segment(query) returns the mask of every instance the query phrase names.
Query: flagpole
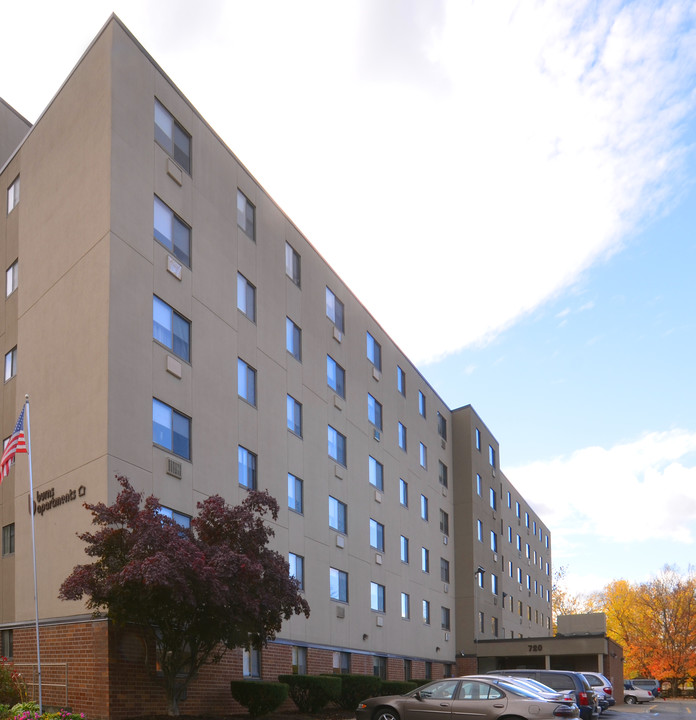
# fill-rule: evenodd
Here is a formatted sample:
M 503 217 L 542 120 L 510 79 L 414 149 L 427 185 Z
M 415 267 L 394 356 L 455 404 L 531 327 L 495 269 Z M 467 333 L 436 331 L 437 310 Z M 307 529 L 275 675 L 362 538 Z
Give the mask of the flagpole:
M 39 628 L 38 593 L 37 574 L 35 527 L 34 499 L 32 470 L 31 449 L 30 416 L 29 407 L 29 396 L 27 393 L 25 397 L 27 441 L 27 447 L 29 467 L 30 500 L 29 504 L 31 520 L 32 548 L 33 554 L 34 594 L 37 663 L 39 706 L 39 713 L 43 715 L 42 698 L 42 685 Z

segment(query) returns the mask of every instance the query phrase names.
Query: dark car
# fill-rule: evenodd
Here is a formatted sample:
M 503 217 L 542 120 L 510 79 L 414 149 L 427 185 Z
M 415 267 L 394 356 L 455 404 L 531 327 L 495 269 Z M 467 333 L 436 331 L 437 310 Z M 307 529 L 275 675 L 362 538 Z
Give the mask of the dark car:
M 496 720 L 503 717 L 514 717 L 523 720 L 554 720 L 558 718 L 572 720 L 580 716 L 577 706 L 548 701 L 536 694 L 501 678 L 486 680 L 475 677 L 461 677 L 434 681 L 403 695 L 396 695 L 370 698 L 360 703 L 356 711 L 356 720 L 448 720 L 452 717 L 475 718 L 482 720 Z
M 571 671 L 536 669 L 505 669 L 491 672 L 497 675 L 503 675 L 527 677 L 535 680 L 559 692 L 571 692 L 579 709 L 582 720 L 595 720 L 599 715 L 599 707 L 596 694 L 582 673 Z

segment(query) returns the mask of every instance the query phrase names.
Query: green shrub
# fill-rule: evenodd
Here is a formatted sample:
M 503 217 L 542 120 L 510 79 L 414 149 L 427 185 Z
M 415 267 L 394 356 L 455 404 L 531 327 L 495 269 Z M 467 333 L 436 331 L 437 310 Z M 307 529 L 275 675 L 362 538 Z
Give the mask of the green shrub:
M 335 676 L 340 678 L 341 682 L 341 692 L 337 702 L 340 708 L 347 710 L 355 710 L 359 702 L 365 699 L 379 695 L 381 686 L 381 680 L 377 677 L 373 675 L 345 674 Z
M 27 695 L 26 686 L 21 674 L 17 671 L 12 663 L 4 657 L 0 659 L 0 703 L 11 706 L 25 699 Z
M 251 718 L 259 718 L 272 712 L 278 708 L 288 696 L 288 684 L 279 682 L 255 681 L 231 681 L 231 695 L 237 702 L 248 710 Z
M 0 704 L 0 719 L 3 719 L 9 717 L 10 713 L 10 709 L 11 709 L 9 704 L 1 703 Z
M 341 694 L 341 679 L 337 676 L 319 675 L 315 676 L 307 675 L 280 675 L 278 681 L 289 684 L 289 696 L 301 712 L 316 713 L 322 710 L 329 702 L 338 700 Z
M 421 683 L 410 681 L 389 680 L 385 680 L 380 683 L 379 695 L 399 695 L 407 693 L 418 687 Z

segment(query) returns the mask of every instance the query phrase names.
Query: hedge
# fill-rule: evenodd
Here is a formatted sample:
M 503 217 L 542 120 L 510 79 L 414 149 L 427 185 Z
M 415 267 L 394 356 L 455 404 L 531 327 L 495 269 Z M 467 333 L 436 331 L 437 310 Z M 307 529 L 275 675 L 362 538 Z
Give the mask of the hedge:
M 287 683 L 263 681 L 230 681 L 232 697 L 241 705 L 248 709 L 251 718 L 259 718 L 272 712 L 278 708 L 288 696 L 289 688 Z
M 286 683 L 289 687 L 289 696 L 301 712 L 316 713 L 320 711 L 330 702 L 339 700 L 341 693 L 341 681 L 340 677 L 313 675 L 296 675 L 279 675 L 278 680 L 282 683 Z
M 399 695 L 407 693 L 423 684 L 421 683 L 411 681 L 389 680 L 385 680 L 380 683 L 379 696 L 388 695 Z

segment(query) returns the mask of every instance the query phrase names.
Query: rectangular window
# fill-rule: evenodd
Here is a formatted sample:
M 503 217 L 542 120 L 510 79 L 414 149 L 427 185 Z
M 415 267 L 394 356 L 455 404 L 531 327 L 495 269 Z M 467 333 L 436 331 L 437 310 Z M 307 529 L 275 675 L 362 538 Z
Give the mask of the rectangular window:
M 238 189 L 237 194 L 237 220 L 238 226 L 251 240 L 255 241 L 255 208 L 243 192 Z
M 243 651 L 243 677 L 261 678 L 261 665 L 260 650 L 256 648 L 245 649 Z
M 445 607 L 441 607 L 441 629 L 449 631 L 450 629 L 450 609 Z
M 334 391 L 338 395 L 342 398 L 345 398 L 345 370 L 329 355 L 327 355 L 327 383 Z
M 482 542 L 482 534 L 483 536 L 482 527 L 482 522 L 479 520 L 477 520 L 477 537 L 478 541 Z
M 507 507 L 509 508 L 513 507 L 512 506 L 511 494 L 508 490 L 507 495 Z
M 491 549 L 493 552 L 497 552 L 497 535 L 495 531 L 491 531 L 490 540 Z
M 369 468 L 369 482 L 379 490 L 384 491 L 384 469 L 381 463 L 371 456 L 370 455 L 368 464 Z
M 401 562 L 408 564 L 409 562 L 409 539 L 402 535 L 400 538 L 400 556 Z
M 422 572 L 429 573 L 429 551 L 426 547 L 422 547 L 421 559 L 422 561 L 421 565 L 422 567 Z
M 191 454 L 191 419 L 178 412 L 171 407 L 154 398 L 153 399 L 153 443 L 185 459 L 190 460 Z
M 337 462 L 343 466 L 347 466 L 347 460 L 346 437 L 331 426 L 329 424 L 328 429 L 328 455 Z
M 406 593 L 401 592 L 401 617 L 406 620 L 410 619 L 410 596 Z
M 155 98 L 154 117 L 154 132 L 155 140 L 167 153 L 173 159 L 190 175 L 191 169 L 191 136 L 173 117 L 159 101 Z
M 242 446 L 238 446 L 238 481 L 240 485 L 248 489 L 253 490 L 257 490 L 257 455 Z
M 447 438 L 447 420 L 438 410 L 437 415 L 437 427 L 439 436 L 444 440 L 448 439 Z
M 371 610 L 384 613 L 385 609 L 385 586 L 371 581 Z
M 288 508 L 300 514 L 303 514 L 303 481 L 299 478 L 288 472 Z
M 485 633 L 485 616 L 483 612 L 479 612 L 479 630 L 481 633 Z
M 489 490 L 489 499 L 490 507 L 494 510 L 498 509 L 497 508 L 497 498 L 495 490 L 491 487 Z
M 348 603 L 348 574 L 345 572 L 334 568 L 330 568 L 330 599 Z
M 399 393 L 405 396 L 406 392 L 406 386 L 405 373 L 403 369 L 399 366 L 397 366 L 397 388 Z
M 498 625 L 498 618 L 496 617 L 492 617 L 491 620 L 491 631 L 494 637 L 498 637 L 499 632 Z
M 450 583 L 450 564 L 448 560 L 441 558 L 440 569 L 441 567 L 441 581 L 445 583 Z
M 159 510 L 159 514 L 169 518 L 179 525 L 186 528 L 190 527 L 191 520 L 190 516 L 179 512 L 171 508 L 161 506 Z
M 427 469 L 427 448 L 424 443 L 421 442 L 420 445 L 419 456 L 420 464 L 422 468 Z
M 422 600 L 422 618 L 425 625 L 430 625 L 430 602 L 426 600 Z
M 519 518 L 521 517 L 521 510 L 520 503 L 518 502 L 515 503 L 516 507 L 516 517 Z
M 382 430 L 382 405 L 368 392 L 368 419 L 377 429 Z
M 496 467 L 496 463 L 495 450 L 490 444 L 489 447 L 489 464 L 494 468 Z
M 159 298 L 153 295 L 153 339 L 165 346 L 185 362 L 189 362 L 190 356 L 190 322 Z
M 516 537 L 516 548 L 519 552 L 522 549 L 521 538 L 519 534 L 517 534 Z
M 380 656 L 373 656 L 373 675 L 380 678 L 382 680 L 387 680 L 387 658 Z
M 419 400 L 419 413 L 421 416 L 426 417 L 426 400 L 425 396 L 422 391 L 420 391 L 418 396 Z
M 286 274 L 299 288 L 301 284 L 301 261 L 300 256 L 290 244 L 286 242 L 285 251 Z
M 2 556 L 13 554 L 15 551 L 15 523 L 10 523 L 12 524 L 5 525 L 2 530 Z
M 346 504 L 329 495 L 329 527 L 343 534 L 347 534 L 347 508 Z
M 384 525 L 371 518 L 369 523 L 370 533 L 370 546 L 373 548 L 383 552 L 384 550 Z
M 373 365 L 380 372 L 382 367 L 381 360 L 381 346 L 369 332 L 366 333 L 367 343 L 367 357 Z
M 517 570 L 517 583 L 521 585 L 523 580 L 522 571 L 522 569 L 518 567 Z
M 156 196 L 154 196 L 154 227 L 153 231 L 154 239 L 162 245 L 187 267 L 191 266 L 190 260 L 191 248 L 191 228 L 180 218 L 163 202 Z
M 398 422 L 398 445 L 402 450 L 407 451 L 407 430 L 405 426 L 400 422 Z
M 7 193 L 7 214 L 9 215 L 12 210 L 18 205 L 20 197 L 20 179 L 18 175 L 17 177 L 11 184 L 8 188 Z
M 528 512 L 525 512 L 525 524 L 528 529 L 530 526 L 530 517 Z
M 439 482 L 443 487 L 448 488 L 448 469 L 446 465 L 442 461 L 438 461 L 438 476 Z
M 350 674 L 351 670 L 350 657 L 350 653 L 335 651 L 333 654 L 333 672 L 336 674 Z
M 400 504 L 405 507 L 408 507 L 408 483 L 400 477 L 399 484 Z
M 7 658 L 11 660 L 13 657 L 13 630 L 11 629 L 2 630 L 0 646 L 0 652 L 2 656 Z
M 429 518 L 429 506 L 428 499 L 425 495 L 421 494 L 421 500 L 420 504 L 421 512 L 421 518 L 427 522 Z
M 300 590 L 304 590 L 304 558 L 291 552 L 289 555 L 289 575 L 298 581 Z
M 237 308 L 251 321 L 256 323 L 256 287 L 248 281 L 246 277 L 239 272 L 237 275 Z
M 15 260 L 6 271 L 6 297 L 8 297 L 17 289 L 18 283 L 18 260 Z
M 238 357 L 238 396 L 250 404 L 256 407 L 256 370 L 249 365 L 242 359 Z
M 475 439 L 476 449 L 480 451 L 481 449 L 481 434 L 479 428 L 475 428 Z
M 287 427 L 291 432 L 300 437 L 302 437 L 302 405 L 296 399 L 289 395 L 287 395 L 286 410 L 287 408 Z
M 307 674 L 307 648 L 305 647 L 293 646 L 292 651 L 292 674 L 298 674 L 303 675 Z
M 291 319 L 286 317 L 286 350 L 300 363 L 302 359 L 301 340 L 301 330 Z
M 476 487 L 477 495 L 481 496 L 482 492 L 482 480 L 480 474 L 477 473 L 476 478 Z
M 449 518 L 448 513 L 441 509 L 440 510 L 440 531 L 445 535 L 449 535 Z
M 512 539 L 513 535 L 512 532 L 512 528 L 513 527 L 509 526 L 507 528 L 507 539 L 510 544 L 512 543 Z
M 5 355 L 5 366 L 4 379 L 6 383 L 8 381 L 16 375 L 17 371 L 17 348 L 16 346 Z
M 326 289 L 326 315 L 332 322 L 337 329 L 342 333 L 344 332 L 344 305 L 327 286 Z
M 484 588 L 484 573 L 483 571 L 480 567 L 476 574 L 478 581 L 478 585 L 480 588 Z

